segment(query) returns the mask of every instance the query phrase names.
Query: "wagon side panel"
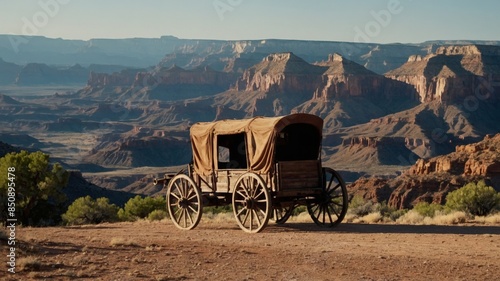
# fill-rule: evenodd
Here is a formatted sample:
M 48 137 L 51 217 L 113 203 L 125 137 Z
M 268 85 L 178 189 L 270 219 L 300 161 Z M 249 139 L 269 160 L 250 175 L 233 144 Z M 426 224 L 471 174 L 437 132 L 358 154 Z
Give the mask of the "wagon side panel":
M 297 196 L 295 197 L 306 196 L 316 194 L 321 191 L 321 162 L 318 160 L 302 160 L 300 161 L 285 161 L 277 163 L 278 181 L 277 197 L 287 196 L 285 197 Z

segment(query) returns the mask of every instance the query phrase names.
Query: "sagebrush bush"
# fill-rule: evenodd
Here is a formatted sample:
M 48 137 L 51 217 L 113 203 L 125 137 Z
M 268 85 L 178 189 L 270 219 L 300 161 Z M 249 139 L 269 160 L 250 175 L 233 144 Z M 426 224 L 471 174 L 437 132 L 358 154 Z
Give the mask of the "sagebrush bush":
M 394 207 L 390 207 L 385 201 L 383 202 L 373 203 L 372 201 L 366 200 L 362 197 L 356 194 L 351 201 L 349 205 L 347 216 L 350 220 L 355 221 L 355 218 L 361 218 L 374 213 L 379 213 L 381 216 L 380 220 L 388 221 L 386 220 L 394 221 L 405 214 L 409 210 L 399 210 Z
M 372 201 L 366 201 L 362 196 L 356 195 L 352 198 L 352 199 L 350 203 L 349 202 L 348 211 L 349 213 L 357 216 L 360 217 L 367 215 L 372 212 L 375 211 L 374 204 Z
M 476 216 L 485 216 L 491 213 L 495 209 L 497 208 L 500 203 L 500 194 L 490 186 L 487 186 L 483 180 L 476 183 L 473 182 L 468 184 L 461 188 L 449 193 L 446 198 L 446 204 L 445 206 L 453 210 L 463 211 Z
M 444 212 L 445 208 L 444 206 L 439 204 L 434 203 L 422 202 L 418 202 L 412 209 L 424 217 L 428 217 L 433 218 L 436 214 L 438 212 Z
M 68 208 L 67 212 L 62 215 L 63 222 L 67 224 L 73 225 L 88 224 L 96 224 L 104 222 L 114 222 L 118 221 L 118 217 L 117 213 L 119 208 L 115 205 L 109 203 L 109 199 L 104 197 L 99 198 L 95 200 L 89 196 L 81 197 L 75 200 Z
M 157 220 L 161 220 L 167 217 L 167 212 L 164 210 L 155 210 L 150 213 L 149 214 L 147 218 L 149 219 L 147 220 L 153 221 Z
M 148 217 L 150 213 L 156 210 L 166 210 L 166 200 L 163 196 L 153 197 L 144 197 L 144 198 L 138 195 L 128 200 L 123 209 L 118 210 L 118 217 L 123 221 L 135 221 L 135 220 Z

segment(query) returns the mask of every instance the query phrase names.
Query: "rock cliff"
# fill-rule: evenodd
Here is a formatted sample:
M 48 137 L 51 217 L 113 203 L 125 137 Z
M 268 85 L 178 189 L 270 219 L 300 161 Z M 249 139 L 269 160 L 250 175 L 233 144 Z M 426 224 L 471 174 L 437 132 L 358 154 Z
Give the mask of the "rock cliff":
M 420 159 L 409 169 L 400 176 L 393 179 L 377 178 L 362 178 L 352 184 L 350 190 L 354 193 L 374 201 L 387 201 L 389 205 L 398 208 L 408 208 L 421 201 L 444 204 L 448 193 L 461 187 L 470 182 L 484 179 L 496 189 L 500 191 L 500 134 L 493 136 L 486 136 L 481 142 L 465 145 L 459 145 L 453 153 L 428 159 Z
M 269 92 L 274 93 L 299 92 L 307 92 L 312 93 L 319 85 L 322 74 L 326 71 L 327 67 L 312 65 L 290 52 L 286 53 L 279 53 L 271 54 L 266 57 L 259 63 L 244 71 L 242 78 L 239 79 L 236 85 L 236 90 Z
M 321 86 L 314 92 L 314 98 L 318 98 L 327 101 L 335 98 L 353 96 L 364 96 L 371 93 L 380 91 L 378 87 L 382 84 L 385 77 L 378 75 L 358 64 L 344 58 L 340 54 L 330 54 L 327 60 L 316 64 L 327 68 L 322 77 Z
M 319 115 L 334 122 L 338 116 L 327 116 L 335 111 L 335 103 L 340 99 L 362 98 L 371 100 L 358 101 L 360 106 L 364 101 L 369 103 L 393 100 L 391 102 L 396 103 L 402 100 L 409 101 L 417 99 L 413 88 L 401 82 L 392 80 L 377 74 L 352 61 L 344 58 L 338 54 L 331 54 L 326 61 L 311 64 L 291 52 L 270 54 L 257 64 L 244 71 L 242 76 L 236 83 L 232 90 L 240 93 L 232 94 L 224 101 L 234 109 L 243 109 L 249 117 L 271 111 L 276 115 L 294 112 L 307 112 Z M 370 118 L 381 115 L 379 108 Z
M 89 78 L 87 82 L 87 86 L 98 88 L 108 87 L 127 86 L 132 85 L 136 79 L 137 73 L 145 70 L 139 69 L 127 69 L 119 72 L 110 73 L 104 73 L 90 72 Z
M 155 100 L 178 100 L 215 94 L 227 90 L 236 79 L 236 74 L 216 71 L 207 66 L 197 68 L 190 70 L 186 70 L 175 65 L 169 68 L 157 67 L 149 71 L 133 69 L 129 69 L 110 74 L 102 73 L 91 73 L 90 78 L 85 89 L 79 92 L 81 96 L 99 98 L 111 98 L 115 100 L 129 101 L 132 100 L 140 101 Z
M 419 159 L 416 164 L 407 171 L 407 175 L 425 175 L 443 173 L 447 173 L 453 175 L 474 176 L 495 177 L 500 176 L 500 134 L 493 136 L 486 136 L 484 140 L 478 143 L 457 146 L 455 152 L 450 154 L 436 157 L 429 159 Z
M 29 63 L 20 70 L 16 78 L 15 83 L 19 85 L 33 85 L 56 84 L 84 84 L 88 77 L 89 73 L 87 69 L 79 65 L 78 64 L 68 68 L 58 68 L 49 66 L 45 64 L 35 63 Z
M 483 100 L 491 98 L 498 98 L 493 96 L 499 90 L 500 74 L 500 47 L 496 46 L 472 45 L 465 46 L 443 46 L 438 48 L 434 53 L 423 57 L 419 55 L 410 56 L 407 62 L 399 68 L 389 71 L 384 76 L 413 85 L 420 96 L 421 103 L 436 100 L 447 103 L 462 103 L 472 98 Z

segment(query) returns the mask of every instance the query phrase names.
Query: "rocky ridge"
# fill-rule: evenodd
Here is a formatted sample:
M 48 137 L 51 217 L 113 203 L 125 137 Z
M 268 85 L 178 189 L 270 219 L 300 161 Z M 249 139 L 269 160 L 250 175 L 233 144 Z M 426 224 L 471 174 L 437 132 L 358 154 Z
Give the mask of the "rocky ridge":
M 481 142 L 465 145 L 459 145 L 453 153 L 428 159 L 420 159 L 410 168 L 400 176 L 393 179 L 377 178 L 361 178 L 352 184 L 349 188 L 353 194 L 358 194 L 367 199 L 380 202 L 385 201 L 392 207 L 401 208 L 408 208 L 421 201 L 443 204 L 448 193 L 459 188 L 472 181 L 485 180 L 497 190 L 500 191 L 500 134 L 493 136 L 486 136 Z
M 415 55 L 410 56 L 407 62 L 399 68 L 387 72 L 385 76 L 414 86 L 420 97 L 421 102 L 427 102 L 435 100 L 448 103 L 461 102 L 469 98 L 475 97 L 481 100 L 489 98 L 493 92 L 500 90 L 498 84 L 500 81 L 500 47 L 495 46 L 475 45 L 468 45 L 466 46 L 444 46 L 440 47 L 433 53 L 425 56 Z

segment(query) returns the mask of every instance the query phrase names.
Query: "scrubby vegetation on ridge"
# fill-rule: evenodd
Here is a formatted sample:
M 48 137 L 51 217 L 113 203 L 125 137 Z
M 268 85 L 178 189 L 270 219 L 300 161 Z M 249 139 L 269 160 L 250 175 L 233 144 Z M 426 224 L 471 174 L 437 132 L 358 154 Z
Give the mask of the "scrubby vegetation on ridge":
M 399 210 L 388 207 L 385 202 L 379 203 L 374 203 L 370 201 L 366 201 L 359 196 L 355 196 L 351 201 L 345 220 L 349 222 L 379 223 L 377 222 L 409 224 L 453 224 L 469 222 L 488 223 L 500 223 L 500 193 L 494 190 L 491 186 L 487 186 L 483 180 L 476 183 L 472 182 L 448 194 L 446 198 L 446 204 L 442 205 L 434 203 L 420 202 L 414 205 L 412 209 L 407 209 Z
M 500 224 L 500 193 L 488 186 L 482 181 L 476 183 L 470 183 L 459 189 L 448 194 L 446 205 L 440 205 L 435 203 L 421 202 L 414 205 L 412 209 L 396 209 L 389 206 L 384 202 L 375 204 L 371 201 L 365 201 L 360 195 L 352 198 L 344 222 L 361 223 L 431 224 L 429 225 L 454 224 L 470 222 Z M 80 198 L 69 207 L 67 213 L 63 215 L 64 222 L 68 224 L 83 224 L 122 221 L 135 221 L 139 219 L 146 219 L 150 221 L 168 218 L 168 214 L 165 210 L 166 203 L 164 197 L 142 197 L 138 195 L 127 202 L 124 208 L 119 208 L 111 204 L 102 198 L 95 200 L 88 198 Z M 221 207 L 205 207 L 203 218 L 210 220 L 216 220 L 228 218 L 232 218 L 232 210 L 230 205 Z M 299 206 L 294 211 L 289 221 L 309 221 L 310 219 L 305 206 Z M 105 215 L 95 217 L 96 209 L 101 209 Z M 74 216 L 77 212 L 80 216 Z

